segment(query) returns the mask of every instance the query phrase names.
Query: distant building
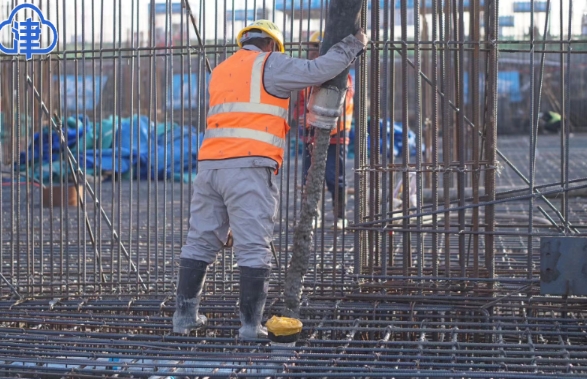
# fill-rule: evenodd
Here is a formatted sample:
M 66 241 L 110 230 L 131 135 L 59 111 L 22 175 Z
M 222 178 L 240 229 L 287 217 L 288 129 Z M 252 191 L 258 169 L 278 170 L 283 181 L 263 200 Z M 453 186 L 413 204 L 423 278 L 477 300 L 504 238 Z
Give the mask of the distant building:
M 154 45 L 158 46 L 179 45 L 182 40 L 186 43 L 186 32 L 193 45 L 196 40 L 196 32 L 184 8 L 184 0 L 155 0 L 115 1 L 40 1 L 40 7 L 47 18 L 57 25 L 59 33 L 59 49 L 65 49 L 76 43 L 81 50 L 81 44 L 101 43 L 107 46 L 114 43 L 127 47 Z M 327 2 L 323 0 L 188 0 L 199 33 L 208 44 L 212 41 L 231 44 L 238 30 L 255 19 L 268 18 L 277 23 L 283 30 L 286 41 L 297 41 L 306 39 L 309 31 L 324 28 L 326 14 L 322 8 Z M 499 0 L 500 39 L 527 39 L 532 25 L 536 28 L 535 36 L 544 34 L 548 0 Z M 371 32 L 371 11 L 378 3 L 380 15 L 380 31 L 382 38 L 386 30 L 391 35 L 390 25 L 394 24 L 395 40 L 400 39 L 402 21 L 407 25 L 407 39 L 414 37 L 414 18 L 415 0 L 406 0 L 407 16 L 403 21 L 401 15 L 402 0 L 368 0 L 367 32 Z M 587 35 L 587 1 L 573 1 L 572 35 Z M 550 18 L 548 34 L 555 37 L 560 35 L 560 13 L 561 1 L 550 1 Z M 428 36 L 431 36 L 433 0 L 419 0 L 420 8 L 427 10 L 426 23 L 421 23 L 421 29 L 428 25 Z M 0 20 L 6 20 L 13 7 L 13 0 L 0 0 Z M 0 41 L 5 44 L 12 42 L 12 34 L 9 27 L 0 30 Z M 568 32 L 568 1 L 563 1 L 563 34 Z M 469 31 L 469 15 L 465 13 L 465 34 Z M 486 0 L 476 0 L 480 6 L 480 12 L 484 12 Z M 474 0 L 464 0 L 466 12 Z M 387 12 L 388 26 L 384 23 L 384 8 Z M 446 4 L 448 0 L 436 0 L 438 4 Z M 482 34 L 484 17 L 481 13 Z

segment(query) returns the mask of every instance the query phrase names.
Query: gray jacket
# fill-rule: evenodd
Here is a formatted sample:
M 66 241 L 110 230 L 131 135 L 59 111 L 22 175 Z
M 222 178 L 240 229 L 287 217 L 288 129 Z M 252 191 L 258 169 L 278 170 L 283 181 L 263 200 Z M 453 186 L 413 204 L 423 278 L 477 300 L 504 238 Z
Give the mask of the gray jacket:
M 313 60 L 294 58 L 282 53 L 272 53 L 267 59 L 265 66 L 263 82 L 267 92 L 272 95 L 283 98 L 291 97 L 291 92 L 304 89 L 310 86 L 317 86 L 335 77 L 351 64 L 364 47 L 360 41 L 351 34 L 340 42 L 332 46 L 326 54 Z M 246 167 L 269 167 L 275 169 L 278 165 L 273 159 L 259 157 L 248 157 L 223 160 L 208 160 L 199 162 L 198 170 Z M 253 51 L 262 51 L 254 45 L 246 45 L 242 48 Z

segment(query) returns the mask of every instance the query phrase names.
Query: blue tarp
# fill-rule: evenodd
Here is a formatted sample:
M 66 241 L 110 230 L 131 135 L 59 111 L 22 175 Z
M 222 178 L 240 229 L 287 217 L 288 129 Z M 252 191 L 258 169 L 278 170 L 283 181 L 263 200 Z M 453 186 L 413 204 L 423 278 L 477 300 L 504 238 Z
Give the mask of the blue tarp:
M 191 174 L 195 175 L 195 167 L 197 160 L 197 153 L 204 137 L 203 133 L 198 134 L 194 127 L 181 127 L 177 126 L 158 137 L 158 159 L 157 172 L 152 174 L 159 179 L 170 179 L 187 181 L 194 178 L 185 176 Z
M 27 150 L 28 154 L 24 152 L 20 152 L 19 163 L 22 165 L 26 164 L 31 161 L 38 161 L 42 157 L 44 162 L 49 162 L 51 155 L 59 157 L 59 153 L 65 149 L 65 147 L 73 148 L 77 145 L 78 139 L 83 137 L 85 132 L 84 128 L 75 128 L 75 119 L 73 122 L 73 127 L 67 126 L 64 131 L 66 141 L 64 146 L 58 133 L 52 133 L 47 129 L 43 129 L 41 133 L 35 133 L 33 137 L 33 142 L 29 145 Z
M 403 143 L 403 133 L 402 124 L 397 122 L 393 124 L 393 131 L 394 141 L 393 152 L 395 157 L 401 156 Z M 354 120 L 353 125 L 349 134 L 349 141 L 348 152 L 350 157 L 354 157 L 356 137 Z M 408 129 L 408 143 L 410 156 L 415 156 L 417 151 L 416 148 L 416 136 L 414 132 Z M 391 132 L 390 123 L 388 119 L 387 124 L 387 148 L 388 154 L 391 150 Z M 383 150 L 383 120 L 380 120 L 380 143 L 379 145 L 381 153 Z M 291 155 L 295 154 L 296 149 L 295 146 L 295 139 L 292 137 L 290 153 Z M 303 144 L 300 137 L 298 147 L 298 153 L 302 154 Z M 370 137 L 367 135 L 367 144 L 369 150 L 370 148 Z M 425 145 L 422 143 L 422 153 L 425 153 Z M 368 130 L 370 127 L 370 119 L 368 119 Z M 301 137 L 302 129 L 298 128 Z
M 203 139 L 203 133 L 199 134 L 194 127 L 150 123 L 148 117 L 136 115 L 131 118 L 117 118 L 113 117 L 93 125 L 85 116 L 71 117 L 66 121 L 64 131 L 67 136 L 67 147 L 72 150 L 80 167 L 88 174 L 118 174 L 143 180 L 148 178 L 161 180 L 168 179 L 180 181 L 192 181 L 196 172 L 197 152 Z M 44 129 L 41 134 L 37 133 L 33 136 L 34 143 L 28 149 L 28 155 L 21 151 L 20 158 L 20 170 L 27 170 L 37 179 L 48 181 L 51 175 L 59 176 L 68 171 L 59 166 L 60 155 L 65 149 L 57 132 Z M 39 160 L 43 151 L 43 160 Z M 52 155 L 53 164 L 49 162 Z M 52 139 L 52 149 L 49 143 Z
M 393 153 L 395 157 L 401 156 L 403 147 L 403 128 L 401 123 L 395 122 L 393 124 Z M 415 156 L 417 152 L 416 137 L 415 133 L 412 130 L 408 129 L 408 140 L 409 156 Z M 391 146 L 391 125 L 390 120 L 387 120 L 386 125 L 386 133 L 387 139 L 386 143 L 388 155 L 392 151 Z M 379 147 L 381 153 L 383 149 L 384 144 L 383 140 L 384 136 L 384 124 L 381 118 L 379 121 L 380 129 L 379 131 L 380 135 Z M 425 146 L 422 142 L 421 152 L 425 153 Z M 370 145 L 370 136 L 368 136 L 367 145 L 369 149 Z M 369 118 L 368 123 L 368 130 L 370 130 L 370 125 L 371 121 Z M 352 138 L 354 139 L 354 132 L 353 134 Z
M 401 155 L 403 143 L 403 132 L 401 123 L 394 123 L 394 144 L 393 148 L 394 156 L 398 157 Z M 353 126 L 349 134 L 349 140 L 348 153 L 350 157 L 354 157 L 356 137 L 354 122 L 353 121 Z M 409 129 L 408 136 L 408 141 L 411 157 L 416 155 L 416 134 Z M 388 120 L 387 125 L 387 152 L 391 151 L 390 145 L 391 135 L 390 124 Z M 383 151 L 383 123 L 380 119 L 380 151 Z M 289 152 L 293 155 L 296 151 L 295 146 L 295 139 L 292 138 L 292 146 Z M 300 137 L 298 149 L 298 153 L 302 154 L 302 143 Z M 368 135 L 367 140 L 367 145 L 370 149 L 370 139 Z M 425 153 L 425 145 L 422 143 L 422 153 Z M 370 120 L 368 120 L 368 125 L 370 125 Z

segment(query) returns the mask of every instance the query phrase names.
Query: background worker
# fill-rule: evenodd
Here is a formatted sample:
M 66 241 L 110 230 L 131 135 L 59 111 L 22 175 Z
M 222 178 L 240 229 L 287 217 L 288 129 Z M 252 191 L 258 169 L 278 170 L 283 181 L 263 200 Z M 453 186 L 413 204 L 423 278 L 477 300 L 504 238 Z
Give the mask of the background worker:
M 346 95 L 342 113 L 335 128 L 331 132 L 330 144 L 328 149 L 325 173 L 325 180 L 328 190 L 332 197 L 333 210 L 336 229 L 342 229 L 347 226 L 347 220 L 345 216 L 346 196 L 345 158 L 349 141 L 349 133 L 351 129 L 353 116 L 353 108 L 354 88 L 352 76 L 348 73 Z M 302 130 L 302 139 L 305 145 L 305 150 L 303 168 L 303 176 L 304 186 L 311 161 L 311 157 L 315 140 L 314 131 L 307 122 L 306 115 L 307 111 L 307 101 L 311 92 L 311 87 L 299 93 L 296 106 L 294 112 L 294 116 Z M 315 31 L 309 38 L 309 46 L 308 59 L 313 60 L 319 56 L 319 47 L 323 37 L 323 32 Z M 320 224 L 321 207 L 319 205 L 318 214 L 318 224 Z
M 561 127 L 561 122 L 562 118 L 560 114 L 556 112 L 551 111 L 547 111 L 540 114 L 541 124 L 542 122 L 543 127 L 546 132 L 554 133 L 558 133 Z
M 361 30 L 355 36 L 349 35 L 330 49 L 327 54 L 312 61 L 292 58 L 284 53 L 283 35 L 274 23 L 266 20 L 259 20 L 239 32 L 237 39 L 240 50 L 217 66 L 212 72 L 209 84 L 210 106 L 207 117 L 207 131 L 198 155 L 199 165 L 190 210 L 190 225 L 186 243 L 182 248 L 177 289 L 176 310 L 173 317 L 173 332 L 186 333 L 205 324 L 207 318 L 198 312 L 207 266 L 213 262 L 227 240 L 230 228 L 234 240 L 233 245 L 240 272 L 240 294 L 239 299 L 241 326 L 239 336 L 244 339 L 267 337 L 267 332 L 261 322 L 268 291 L 272 255 L 270 250 L 278 207 L 278 189 L 273 177 L 282 165 L 286 135 L 288 131 L 289 99 L 291 92 L 311 86 L 319 85 L 333 78 L 349 66 L 366 45 L 368 39 Z

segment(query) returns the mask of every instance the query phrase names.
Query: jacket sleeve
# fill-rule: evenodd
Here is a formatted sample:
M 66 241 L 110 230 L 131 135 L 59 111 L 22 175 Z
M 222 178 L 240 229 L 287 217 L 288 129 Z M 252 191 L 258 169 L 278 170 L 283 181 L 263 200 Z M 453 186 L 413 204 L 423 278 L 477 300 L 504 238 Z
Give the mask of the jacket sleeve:
M 352 63 L 356 57 L 364 48 L 361 42 L 351 34 L 340 42 L 332 46 L 325 55 L 319 57 L 313 60 L 302 59 L 289 57 L 288 55 L 277 53 L 272 53 L 266 62 L 264 74 L 264 81 L 265 89 L 272 95 L 283 98 L 289 97 L 292 91 L 301 90 L 307 87 L 320 85 L 325 82 L 335 77 Z

